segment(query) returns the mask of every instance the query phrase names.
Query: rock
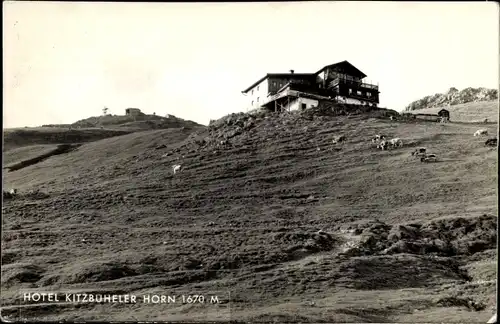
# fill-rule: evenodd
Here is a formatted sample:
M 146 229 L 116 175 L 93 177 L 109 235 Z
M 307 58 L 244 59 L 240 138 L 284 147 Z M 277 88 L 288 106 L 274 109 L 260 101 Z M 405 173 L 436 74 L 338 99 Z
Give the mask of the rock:
M 478 88 L 473 88 L 469 87 L 460 91 L 453 87 L 449 89 L 449 90 L 442 94 L 437 94 L 425 97 L 411 103 L 405 108 L 406 111 L 445 106 L 472 102 L 489 101 L 498 99 L 498 90 L 494 89 Z
M 390 231 L 388 236 L 388 240 L 391 242 L 396 242 L 403 239 L 416 239 L 418 235 L 418 230 L 415 228 L 411 226 L 406 226 L 400 225 L 398 226 L 394 226 Z

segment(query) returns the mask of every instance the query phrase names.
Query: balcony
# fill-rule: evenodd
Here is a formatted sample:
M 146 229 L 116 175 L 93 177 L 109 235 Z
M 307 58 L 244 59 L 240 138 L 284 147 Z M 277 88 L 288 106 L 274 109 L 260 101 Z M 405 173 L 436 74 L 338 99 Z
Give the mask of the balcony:
M 352 85 L 357 88 L 373 89 L 378 91 L 379 87 L 380 86 L 376 85 L 365 83 L 358 81 L 340 78 L 337 78 L 328 83 L 328 88 L 332 88 L 336 86 L 340 83 L 348 85 Z

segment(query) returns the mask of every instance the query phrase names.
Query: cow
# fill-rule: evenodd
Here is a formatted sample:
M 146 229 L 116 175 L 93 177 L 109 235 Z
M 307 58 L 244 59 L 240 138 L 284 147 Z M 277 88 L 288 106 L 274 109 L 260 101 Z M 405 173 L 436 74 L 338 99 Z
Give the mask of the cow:
M 346 140 L 346 137 L 343 135 L 338 136 L 334 137 L 333 141 L 332 139 L 333 144 L 336 144 L 342 142 Z
M 380 142 L 377 146 L 377 148 L 381 149 L 382 150 L 386 150 L 388 146 L 388 142 L 384 140 Z
M 181 167 L 181 165 L 177 164 L 172 166 L 173 172 L 175 174 L 178 172 L 176 171 L 180 171 Z
M 477 130 L 474 134 L 474 136 L 488 135 L 488 130 L 486 129 L 481 129 Z
M 411 155 L 414 156 L 425 155 L 426 153 L 426 149 L 425 147 L 422 147 L 415 149 L 415 151 L 411 152 Z
M 427 155 L 426 155 L 422 157 L 421 158 L 421 162 L 436 162 L 437 160 L 437 156 L 434 154 L 429 154 Z
M 389 143 L 392 147 L 402 147 L 403 145 L 403 143 L 401 139 L 399 138 L 394 138 L 390 140 Z
M 485 146 L 497 146 L 497 138 L 489 138 L 489 139 L 485 141 Z
M 386 139 L 385 138 L 385 136 L 383 135 L 375 135 L 372 139 L 372 143 L 378 142 L 378 141 Z

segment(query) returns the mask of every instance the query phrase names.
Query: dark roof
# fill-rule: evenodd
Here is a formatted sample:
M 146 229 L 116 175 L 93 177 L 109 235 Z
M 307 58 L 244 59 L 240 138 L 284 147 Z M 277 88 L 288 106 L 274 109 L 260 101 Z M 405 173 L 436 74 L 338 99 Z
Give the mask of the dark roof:
M 441 107 L 434 107 L 432 108 L 428 108 L 415 110 L 409 111 L 408 112 L 412 114 L 422 114 L 433 115 L 437 115 L 444 111 L 446 111 L 449 115 L 450 111 Z
M 348 71 L 353 75 L 358 76 L 362 78 L 368 76 L 358 69 L 346 60 L 330 65 L 324 67 L 315 73 L 269 73 L 264 76 L 242 92 L 242 93 L 246 93 L 268 77 L 278 77 L 303 76 L 301 77 L 310 76 L 314 76 L 320 73 L 327 68 L 332 67 L 339 67 L 343 68 Z
M 419 113 L 415 113 L 414 115 L 419 116 L 425 116 L 440 117 L 436 114 L 420 113 Z
M 353 65 L 346 60 L 344 60 L 344 61 L 329 65 L 325 66 L 321 69 L 315 73 L 316 75 L 320 73 L 327 68 L 336 67 L 341 67 L 352 73 L 355 73 L 356 76 L 360 76 L 362 78 L 368 76 L 358 69 Z
M 315 75 L 316 74 L 310 73 L 269 73 L 257 81 L 249 87 L 243 91 L 242 92 L 242 93 L 246 93 L 247 92 L 253 88 L 267 78 L 272 77 L 288 77 L 292 76 L 305 77 L 311 77 Z

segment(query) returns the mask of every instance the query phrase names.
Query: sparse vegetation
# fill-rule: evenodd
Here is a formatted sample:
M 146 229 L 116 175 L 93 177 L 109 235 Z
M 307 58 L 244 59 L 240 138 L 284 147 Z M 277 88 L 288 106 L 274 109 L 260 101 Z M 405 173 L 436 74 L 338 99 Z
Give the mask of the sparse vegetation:
M 472 102 L 471 103 L 459 104 L 448 107 L 443 107 L 450 111 L 451 118 L 450 118 L 452 122 L 475 123 L 484 123 L 485 118 L 490 124 L 496 125 L 498 123 L 499 103 L 497 99 L 492 101 Z M 417 111 L 420 113 L 436 113 L 435 109 L 421 109 Z
M 469 103 L 475 103 L 487 101 L 498 101 L 498 89 L 474 88 L 467 88 L 460 91 L 453 87 L 443 94 L 436 94 L 425 97 L 409 104 L 405 109 L 406 111 L 417 110 L 436 107 L 451 106 Z
M 53 289 L 106 293 L 112 291 L 130 294 L 214 294 L 224 301 L 217 305 L 169 305 L 147 304 L 106 306 L 93 304 L 24 307 L 23 317 L 56 320 L 165 320 L 274 320 L 310 322 L 432 322 L 445 317 L 447 322 L 485 322 L 490 318 L 496 289 L 497 203 L 497 150 L 484 145 L 485 138 L 473 137 L 478 125 L 455 123 L 446 124 L 388 119 L 398 114 L 390 110 L 354 111 L 347 106 L 325 107 L 282 115 L 266 112 L 230 115 L 202 126 L 141 131 L 84 143 L 77 150 L 51 157 L 32 166 L 6 173 L 4 188 L 19 188 L 19 199 L 4 200 L 2 246 L 2 304 L 12 307 L 2 311 L 4 316 L 18 314 L 16 295 L 20 287 L 41 287 L 45 291 Z M 377 150 L 371 140 L 376 133 L 403 139 L 404 147 L 392 150 Z M 14 149 L 4 152 L 13 164 L 48 151 L 54 147 Z M 421 163 L 409 153 L 422 146 L 439 155 L 439 163 Z M 346 140 L 334 145 L 331 141 L 341 133 Z M 172 165 L 182 165 L 182 171 L 173 176 Z M 497 125 L 482 125 L 495 134 Z

